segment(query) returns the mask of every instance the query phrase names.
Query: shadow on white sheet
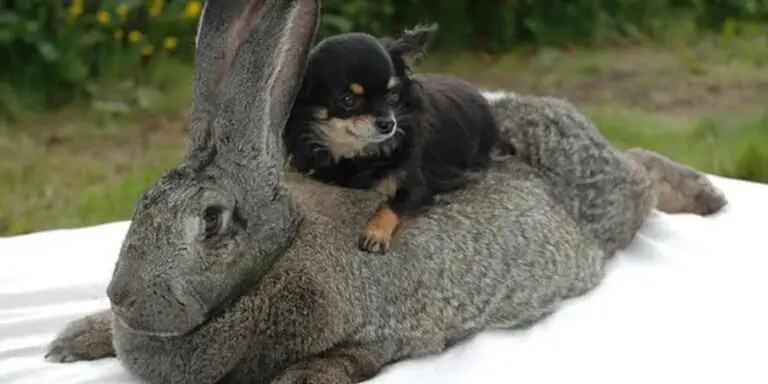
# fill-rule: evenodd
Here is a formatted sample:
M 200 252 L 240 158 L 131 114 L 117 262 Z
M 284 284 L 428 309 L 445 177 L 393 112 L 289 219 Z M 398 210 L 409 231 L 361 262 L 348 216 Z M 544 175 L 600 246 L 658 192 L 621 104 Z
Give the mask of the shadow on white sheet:
M 712 176 L 713 181 L 723 189 L 731 202 L 724 211 L 708 219 L 692 215 L 652 214 L 636 240 L 613 261 L 604 282 L 590 294 L 567 302 L 554 316 L 524 331 L 488 331 L 435 357 L 398 363 L 388 368 L 369 384 L 452 383 L 542 383 L 584 380 L 593 383 L 715 382 L 720 383 L 768 383 L 765 346 L 768 342 L 768 311 L 766 307 L 768 256 L 765 246 L 768 186 Z M 71 364 L 50 364 L 42 360 L 46 345 L 68 321 L 106 306 L 104 290 L 128 222 L 122 222 L 87 228 L 51 231 L 0 240 L 0 384 L 135 383 L 114 359 Z

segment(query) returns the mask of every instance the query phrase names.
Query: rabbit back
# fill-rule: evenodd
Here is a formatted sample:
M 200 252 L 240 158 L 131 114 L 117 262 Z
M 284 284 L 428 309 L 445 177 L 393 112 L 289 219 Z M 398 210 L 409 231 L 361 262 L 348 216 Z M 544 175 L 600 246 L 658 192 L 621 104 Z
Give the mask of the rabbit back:
M 509 163 L 488 172 L 484 182 L 451 194 L 448 203 L 409 223 L 389 255 L 381 257 L 345 248 L 357 235 L 353 226 L 346 225 L 364 217 L 380 198 L 375 194 L 330 187 L 295 175 L 286 186 L 292 190 L 302 218 L 297 237 L 251 299 L 267 295 L 271 304 L 265 319 L 275 319 L 262 325 L 268 335 L 252 345 L 251 358 L 243 360 L 242 375 L 246 377 L 264 373 L 264 367 L 283 367 L 295 362 L 294 357 L 315 355 L 338 344 L 371 345 L 381 340 L 398 341 L 399 350 L 389 352 L 394 358 L 410 358 L 434 354 L 469 335 L 485 329 L 508 328 L 529 324 L 553 311 L 562 300 L 582 294 L 598 284 L 602 277 L 605 255 L 552 198 L 534 170 L 522 164 Z M 520 180 L 511 176 L 520 173 Z
M 644 167 L 614 148 L 606 138 L 602 136 L 593 122 L 569 102 L 553 97 L 541 97 L 529 95 L 518 95 L 512 93 L 492 103 L 503 136 L 515 146 L 521 160 L 540 171 L 540 178 L 548 184 L 547 189 L 584 231 L 597 240 L 598 246 L 610 256 L 629 245 L 657 201 L 652 181 Z

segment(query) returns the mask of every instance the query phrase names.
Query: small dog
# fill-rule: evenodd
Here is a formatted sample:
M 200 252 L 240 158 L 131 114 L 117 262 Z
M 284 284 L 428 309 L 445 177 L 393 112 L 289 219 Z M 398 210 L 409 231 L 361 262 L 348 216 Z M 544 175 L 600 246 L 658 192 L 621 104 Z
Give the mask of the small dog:
M 488 101 L 477 88 L 456 77 L 435 74 L 411 75 L 410 68 L 423 56 L 437 28 L 435 24 L 429 26 L 418 26 L 397 37 L 377 38 L 365 33 L 347 33 L 327 38 L 317 44 L 310 53 L 303 81 L 284 132 L 284 143 L 290 166 L 320 181 L 349 188 L 374 189 L 390 197 L 368 222 L 359 243 L 359 249 L 375 253 L 385 253 L 390 246 L 393 236 L 404 220 L 421 212 L 433 203 L 435 194 L 459 188 L 473 180 L 472 174 L 489 166 L 498 148 L 508 156 L 512 151 L 510 145 L 502 142 L 497 124 Z

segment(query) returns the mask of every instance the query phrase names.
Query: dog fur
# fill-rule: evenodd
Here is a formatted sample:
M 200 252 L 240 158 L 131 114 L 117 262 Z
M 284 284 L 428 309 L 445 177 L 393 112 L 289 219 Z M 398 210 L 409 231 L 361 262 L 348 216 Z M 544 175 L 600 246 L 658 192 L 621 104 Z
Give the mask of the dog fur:
M 369 221 L 359 243 L 360 250 L 383 253 L 389 248 L 394 234 L 403 221 L 424 211 L 434 203 L 434 195 L 460 188 L 472 181 L 474 173 L 487 169 L 492 160 L 493 150 L 511 153 L 511 147 L 501 145 L 499 131 L 489 103 L 476 87 L 454 76 L 431 74 L 410 75 L 411 67 L 423 56 L 437 26 L 416 26 L 399 37 L 378 38 L 364 33 L 350 33 L 334 36 L 321 41 L 311 52 L 303 82 L 284 133 L 285 146 L 292 167 L 322 182 L 354 189 L 373 189 L 389 197 Z

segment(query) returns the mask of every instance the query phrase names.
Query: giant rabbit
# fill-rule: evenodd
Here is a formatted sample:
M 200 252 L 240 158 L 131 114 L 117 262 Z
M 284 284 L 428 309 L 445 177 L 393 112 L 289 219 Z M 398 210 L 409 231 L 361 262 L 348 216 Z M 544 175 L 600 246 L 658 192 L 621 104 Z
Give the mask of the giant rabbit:
M 702 174 L 647 151 L 618 152 L 598 132 L 592 122 L 563 100 L 512 95 L 493 102 L 507 138 L 517 147 L 519 157 L 497 162 L 478 183 L 445 196 L 447 202 L 406 224 L 387 257 L 375 256 L 348 246 L 357 239 L 359 225 L 382 198 L 374 192 L 336 188 L 284 170 L 280 134 L 293 103 L 318 22 L 319 0 L 209 0 L 204 8 L 198 32 L 195 85 L 189 149 L 181 164 L 163 175 L 138 200 L 107 291 L 112 308 L 71 322 L 49 346 L 48 361 L 68 362 L 116 356 L 133 376 L 148 383 L 354 383 L 370 378 L 391 362 L 439 353 L 456 342 L 486 329 L 511 328 L 532 323 L 555 310 L 563 300 L 586 293 L 601 282 L 606 261 L 630 242 L 657 201 L 661 210 L 712 213 L 726 201 Z

